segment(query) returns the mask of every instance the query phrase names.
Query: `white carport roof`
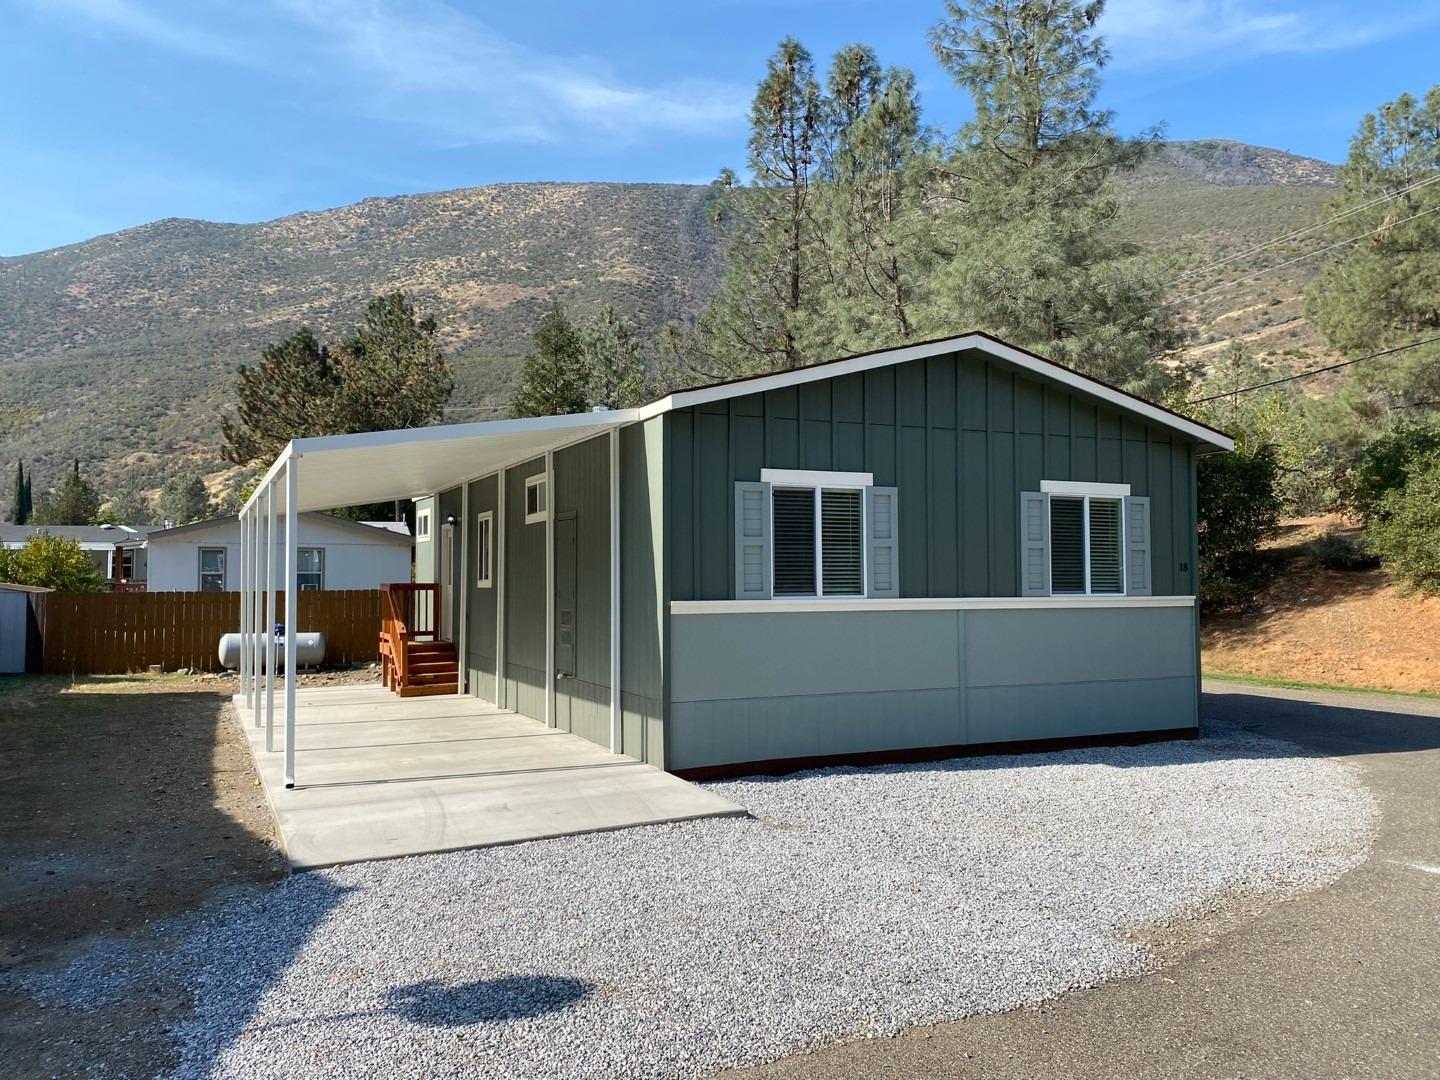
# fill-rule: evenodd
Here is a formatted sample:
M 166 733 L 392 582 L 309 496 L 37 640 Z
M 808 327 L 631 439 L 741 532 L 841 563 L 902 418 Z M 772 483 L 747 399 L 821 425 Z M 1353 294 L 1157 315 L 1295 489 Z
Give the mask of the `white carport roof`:
M 472 423 L 299 439 L 291 442 L 276 460 L 246 505 L 247 510 L 273 479 L 277 512 L 285 510 L 285 485 L 282 473 L 288 460 L 297 460 L 297 512 L 301 512 L 423 496 L 534 458 L 556 448 L 638 420 L 639 410 L 625 409 L 559 416 Z
M 281 473 L 290 458 L 304 459 L 297 471 L 299 511 L 319 510 L 428 495 L 533 458 L 564 445 L 671 410 L 970 349 L 981 351 L 1023 370 L 1030 371 L 1194 440 L 1204 453 L 1233 450 L 1235 442 L 1225 433 L 982 333 L 970 333 L 852 356 L 806 367 L 730 381 L 668 395 L 639 408 L 300 439 L 291 442 L 273 464 L 244 508 L 248 512 L 269 483 L 275 480 L 276 510 L 284 510 L 285 486 Z

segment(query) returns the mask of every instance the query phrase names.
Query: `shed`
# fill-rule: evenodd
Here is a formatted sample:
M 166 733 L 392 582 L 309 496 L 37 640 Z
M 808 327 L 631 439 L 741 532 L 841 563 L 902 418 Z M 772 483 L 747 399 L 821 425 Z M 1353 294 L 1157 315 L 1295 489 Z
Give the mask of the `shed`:
M 0 583 L 0 675 L 40 671 L 41 638 L 31 601 L 32 594 L 50 592 L 46 589 L 9 583 Z
M 454 688 L 685 776 L 712 776 L 831 763 L 934 758 L 992 748 L 1192 736 L 1198 727 L 1196 460 L 1234 447 L 1223 433 L 983 334 L 968 334 L 672 394 L 637 409 L 295 440 L 274 463 L 244 511 L 258 553 L 265 516 L 409 496 L 417 502 L 416 581 L 434 591 L 435 612 L 409 611 L 424 633 L 454 647 Z

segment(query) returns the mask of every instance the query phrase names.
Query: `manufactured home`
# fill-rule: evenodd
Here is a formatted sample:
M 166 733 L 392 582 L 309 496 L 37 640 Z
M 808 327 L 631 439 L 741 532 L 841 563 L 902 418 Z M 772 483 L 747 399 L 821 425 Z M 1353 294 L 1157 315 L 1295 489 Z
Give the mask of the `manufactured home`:
M 970 334 L 672 394 L 637 409 L 295 440 L 276 461 L 246 508 L 251 553 L 262 551 L 267 517 L 408 496 L 416 501 L 416 577 L 386 590 L 386 682 L 400 694 L 467 693 L 683 776 L 712 776 L 824 763 L 941 757 L 985 747 L 1191 736 L 1198 726 L 1196 467 L 1199 456 L 1234 448 L 1225 434 L 987 336 Z

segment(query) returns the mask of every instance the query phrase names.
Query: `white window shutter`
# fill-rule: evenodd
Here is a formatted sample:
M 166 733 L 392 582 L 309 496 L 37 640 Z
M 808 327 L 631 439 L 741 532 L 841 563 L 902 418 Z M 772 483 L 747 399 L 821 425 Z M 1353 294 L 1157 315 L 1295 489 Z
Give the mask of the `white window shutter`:
M 896 598 L 900 596 L 898 533 L 898 490 L 893 487 L 870 487 L 865 490 L 867 537 L 867 595 L 871 597 Z
M 1020 496 L 1020 596 L 1050 596 L 1049 508 L 1047 495 L 1040 492 L 1022 492 Z
M 735 484 L 735 598 L 740 599 L 770 599 L 772 595 L 771 568 L 771 484 L 762 482 L 740 482 Z
M 1153 582 L 1150 517 L 1150 497 L 1125 497 L 1125 538 L 1126 590 L 1129 595 L 1146 596 L 1152 594 Z

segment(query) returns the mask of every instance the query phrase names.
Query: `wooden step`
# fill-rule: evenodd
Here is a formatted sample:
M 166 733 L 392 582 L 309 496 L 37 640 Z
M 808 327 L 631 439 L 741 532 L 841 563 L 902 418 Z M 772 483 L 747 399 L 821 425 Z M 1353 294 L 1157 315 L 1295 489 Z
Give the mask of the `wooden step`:
M 447 672 L 418 673 L 412 672 L 408 673 L 406 681 L 408 685 L 431 685 L 439 683 L 458 683 L 458 672 L 452 670 Z
M 455 695 L 458 691 L 458 683 L 453 681 L 448 683 L 412 685 L 396 689 L 396 694 L 402 698 L 426 696 L 435 696 L 447 694 Z
M 423 674 L 449 674 L 453 676 L 458 674 L 458 665 L 454 660 L 446 661 L 417 661 L 412 658 L 407 666 L 407 673 L 412 676 Z

